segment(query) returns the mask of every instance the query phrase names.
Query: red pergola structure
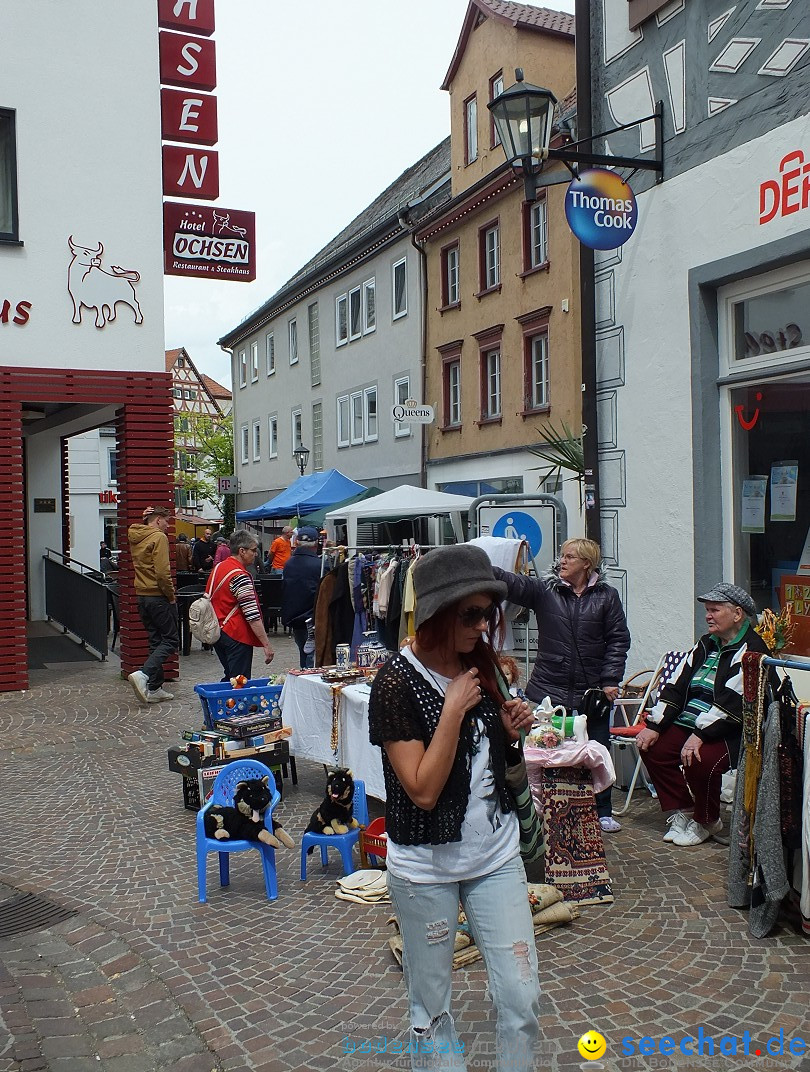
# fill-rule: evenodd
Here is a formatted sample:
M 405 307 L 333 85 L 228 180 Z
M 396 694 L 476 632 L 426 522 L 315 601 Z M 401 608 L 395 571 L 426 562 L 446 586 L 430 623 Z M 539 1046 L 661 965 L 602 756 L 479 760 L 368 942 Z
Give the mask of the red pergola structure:
M 154 372 L 27 368 L 0 366 L 0 456 L 6 459 L 0 470 L 0 498 L 7 536 L 4 567 L 0 575 L 0 691 L 16 691 L 28 688 L 27 649 L 27 585 L 28 551 L 24 538 L 26 505 L 23 494 L 24 470 L 21 404 L 52 403 L 116 407 L 119 546 L 127 547 L 127 526 L 140 518 L 145 506 L 161 504 L 173 509 L 173 415 L 170 373 Z M 147 653 L 147 639 L 138 615 L 130 557 L 122 556 L 119 578 L 121 668 L 124 676 L 142 665 Z M 62 444 L 62 551 L 69 554 L 67 448 Z M 168 678 L 177 675 L 177 656 L 166 668 Z

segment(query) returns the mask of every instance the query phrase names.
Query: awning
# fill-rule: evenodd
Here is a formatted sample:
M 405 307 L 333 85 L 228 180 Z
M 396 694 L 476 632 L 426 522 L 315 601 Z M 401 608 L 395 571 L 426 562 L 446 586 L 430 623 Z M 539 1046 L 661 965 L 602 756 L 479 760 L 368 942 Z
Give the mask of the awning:
M 284 491 L 260 506 L 236 513 L 237 521 L 259 521 L 267 519 L 299 517 L 318 510 L 331 508 L 334 504 L 345 501 L 367 490 L 365 486 L 347 477 L 334 468 L 326 471 L 300 477 Z

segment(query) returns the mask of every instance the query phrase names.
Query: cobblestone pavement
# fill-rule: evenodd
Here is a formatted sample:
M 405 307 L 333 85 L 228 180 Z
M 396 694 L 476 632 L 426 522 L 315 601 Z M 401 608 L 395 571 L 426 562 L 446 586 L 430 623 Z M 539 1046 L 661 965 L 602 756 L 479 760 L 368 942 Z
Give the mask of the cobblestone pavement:
M 200 725 L 200 708 L 192 684 L 220 678 L 215 656 L 196 649 L 182 664 L 174 702 L 139 707 L 113 656 L 107 664 L 71 664 L 34 674 L 29 692 L 0 695 L 0 728 L 4 749 L 0 796 L 4 817 L 0 871 L 0 903 L 27 892 L 75 914 L 59 923 L 0 940 L 0 1072 L 164 1072 L 278 1072 L 329 1069 L 364 1072 L 404 1067 L 402 1056 L 359 1053 L 363 1039 L 405 1038 L 406 1010 L 402 978 L 387 948 L 389 906 L 363 906 L 334 899 L 338 854 L 325 872 L 312 864 L 308 882 L 300 883 L 296 850 L 278 853 L 279 899 L 267 903 L 259 863 L 252 853 L 232 859 L 230 889 L 220 890 L 209 864 L 209 905 L 197 903 L 193 814 L 182 807 L 180 777 L 167 770 L 166 751 L 185 727 Z M 610 837 L 607 854 L 617 903 L 606 908 L 585 908 L 574 925 L 538 937 L 544 1001 L 538 1069 L 683 1070 L 810 1069 L 792 1056 L 622 1056 L 621 1038 L 695 1035 L 699 1026 L 716 1039 L 748 1030 L 759 1045 L 780 1032 L 809 1037 L 810 964 L 806 942 L 786 927 L 762 942 L 749 938 L 744 914 L 725 906 L 725 851 L 714 843 L 691 850 L 664 846 L 658 807 L 641 793 L 620 833 Z M 456 972 L 454 997 L 458 1028 L 472 1068 L 492 1068 L 493 1023 L 482 967 Z M 298 787 L 285 782 L 284 825 L 297 839 L 322 792 L 322 767 L 300 760 Z M 599 1062 L 581 1062 L 575 1042 L 587 1028 L 598 1029 L 608 1040 L 607 1055 Z M 295 650 L 290 639 L 278 637 L 275 669 L 292 664 Z M 347 1056 L 349 1037 L 359 1051 Z

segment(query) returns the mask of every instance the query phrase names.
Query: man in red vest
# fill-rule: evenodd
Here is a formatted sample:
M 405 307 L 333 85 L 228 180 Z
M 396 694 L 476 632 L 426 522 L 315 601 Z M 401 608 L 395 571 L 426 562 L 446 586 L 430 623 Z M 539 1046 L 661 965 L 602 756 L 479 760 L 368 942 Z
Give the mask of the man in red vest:
M 259 548 L 254 536 L 243 530 L 237 530 L 230 538 L 230 557 L 217 564 L 209 576 L 206 589 L 220 625 L 221 635 L 214 648 L 224 670 L 223 682 L 241 674 L 250 680 L 252 673 L 253 651 L 255 647 L 263 647 L 266 665 L 272 661 L 274 653 L 264 627 L 261 610 L 252 577 L 247 568 L 252 565 Z

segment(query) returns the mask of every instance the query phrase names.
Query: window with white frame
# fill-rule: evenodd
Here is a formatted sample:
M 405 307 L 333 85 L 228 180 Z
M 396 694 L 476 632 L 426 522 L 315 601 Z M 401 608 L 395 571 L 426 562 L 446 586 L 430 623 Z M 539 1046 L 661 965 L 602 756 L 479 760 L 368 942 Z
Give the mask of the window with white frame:
M 350 445 L 350 400 L 348 395 L 337 397 L 337 443 L 338 447 L 346 447 Z
M 249 460 L 249 429 L 247 424 L 242 425 L 240 430 L 241 448 L 241 464 L 247 464 Z
M 482 236 L 483 258 L 483 267 L 482 290 L 488 290 L 500 285 L 500 255 L 499 226 L 496 224 L 485 229 Z
M 351 408 L 351 444 L 355 445 L 363 443 L 364 433 L 363 396 L 362 392 L 356 392 L 351 394 L 350 398 Z
M 394 381 L 394 400 L 396 405 L 404 405 L 410 398 L 410 379 L 408 376 L 399 378 Z M 395 438 L 411 436 L 411 424 L 403 422 L 394 422 L 394 430 Z
M 251 360 L 251 382 L 257 382 L 259 374 L 258 343 L 258 341 L 252 341 L 250 346 Z
M 292 450 L 294 451 L 302 446 L 302 413 L 301 408 L 291 411 L 291 430 Z
M 19 241 L 18 226 L 16 143 L 16 134 L 15 129 L 16 113 L 11 109 L 0 108 L 0 240 L 11 241 Z
M 458 305 L 460 296 L 459 285 L 459 245 L 457 243 L 448 247 L 443 251 L 442 260 L 442 290 L 443 306 Z
M 253 423 L 253 461 L 257 462 L 261 460 L 261 424 L 260 420 L 255 420 Z
M 335 300 L 335 318 L 336 346 L 340 346 L 345 345 L 348 341 L 348 299 L 346 294 L 338 296 Z
M 247 355 L 245 349 L 238 352 L 239 376 L 239 384 L 240 388 L 245 388 L 247 383 Z
M 291 318 L 288 322 L 289 354 L 289 364 L 292 365 L 298 362 L 298 346 L 297 323 L 296 318 Z
M 278 420 L 277 415 L 268 416 L 268 436 L 269 458 L 276 458 L 278 454 Z
M 527 388 L 526 409 L 532 409 L 544 408 L 549 406 L 549 369 L 548 336 L 546 332 L 531 336 L 527 340 L 527 356 L 526 382 Z
M 397 319 L 407 314 L 407 264 L 406 257 L 392 264 L 392 302 L 393 314 L 392 319 Z
M 266 336 L 266 368 L 267 376 L 273 375 L 276 369 L 275 356 L 274 333 L 270 331 Z
M 483 370 L 482 419 L 493 419 L 501 416 L 501 387 L 500 348 L 494 348 L 484 351 L 482 358 Z
M 324 460 L 323 439 L 323 407 L 321 402 L 312 403 L 312 447 L 313 471 L 319 471 L 323 469 Z
M 108 454 L 108 481 L 111 485 L 117 483 L 117 451 L 114 447 L 109 449 Z
M 477 111 L 477 101 L 474 93 L 470 98 L 464 101 L 464 125 L 465 147 L 465 165 L 477 160 L 478 152 Z
M 460 359 L 446 361 L 443 367 L 444 381 L 445 425 L 449 427 L 459 426 L 461 422 L 461 396 Z
M 376 327 L 376 308 L 375 279 L 371 278 L 363 283 L 363 333 L 366 334 L 373 332 Z
M 490 102 L 502 93 L 504 89 L 504 81 L 502 71 L 490 78 Z M 490 147 L 493 148 L 500 144 L 500 140 L 492 113 L 490 113 Z
M 372 442 L 378 439 L 377 387 L 371 387 L 364 390 L 364 438 L 366 442 Z
M 360 338 L 362 331 L 362 314 L 361 291 L 361 287 L 356 287 L 349 291 L 349 337 L 350 341 Z
M 308 305 L 308 322 L 311 386 L 318 386 L 321 381 L 321 370 L 318 301 Z
M 547 204 L 546 197 L 542 197 L 528 207 L 528 261 L 527 268 L 533 268 L 548 263 Z

